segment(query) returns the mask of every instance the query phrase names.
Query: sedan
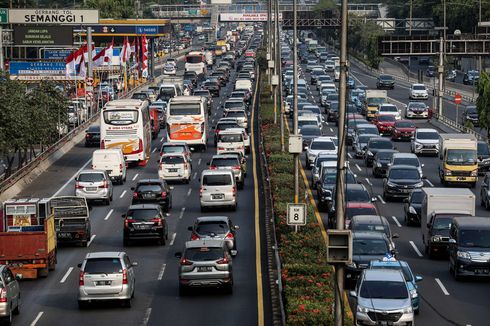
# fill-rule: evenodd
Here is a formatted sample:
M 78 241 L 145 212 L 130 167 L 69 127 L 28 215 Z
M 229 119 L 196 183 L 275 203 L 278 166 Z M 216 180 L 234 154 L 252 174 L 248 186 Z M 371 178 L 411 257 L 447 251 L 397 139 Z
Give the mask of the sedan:
M 468 105 L 464 110 L 462 115 L 462 119 L 461 123 L 465 126 L 467 122 L 472 122 L 470 123 L 474 126 L 478 126 L 479 124 L 479 120 L 477 108 L 475 105 Z
M 383 115 L 377 114 L 371 122 L 377 127 L 380 134 L 381 135 L 390 134 L 392 133 L 392 129 L 395 124 L 396 119 L 394 115 L 382 114 Z
M 299 129 L 299 134 L 302 135 L 303 145 L 303 149 L 304 149 L 308 146 L 312 139 L 322 136 L 322 132 L 321 129 L 317 126 L 310 125 L 306 125 Z
M 376 85 L 377 89 L 385 88 L 394 89 L 395 85 L 395 81 L 392 75 L 381 74 L 377 79 Z
M 412 191 L 408 198 L 404 200 L 404 220 L 407 226 L 414 225 L 420 225 L 421 219 L 421 213 L 423 194 L 421 189 L 417 189 Z
M 398 165 L 390 167 L 387 173 L 387 178 L 384 179 L 383 186 L 383 196 L 387 202 L 391 200 L 391 199 L 396 197 L 401 198 L 407 198 L 414 189 L 420 189 L 423 185 L 423 181 L 417 168 L 417 167 L 406 165 Z
M 419 99 L 426 100 L 428 99 L 428 93 L 427 89 L 424 84 L 412 84 L 409 91 L 409 99 L 413 99 L 415 100 Z
M 405 118 L 428 118 L 429 110 L 428 106 L 424 103 L 422 102 L 418 102 L 410 101 L 407 106 L 406 104 L 405 111 Z
M 406 140 L 410 141 L 414 136 L 416 128 L 414 124 L 410 121 L 406 120 L 400 120 L 396 121 L 393 128 L 392 137 L 393 140 Z

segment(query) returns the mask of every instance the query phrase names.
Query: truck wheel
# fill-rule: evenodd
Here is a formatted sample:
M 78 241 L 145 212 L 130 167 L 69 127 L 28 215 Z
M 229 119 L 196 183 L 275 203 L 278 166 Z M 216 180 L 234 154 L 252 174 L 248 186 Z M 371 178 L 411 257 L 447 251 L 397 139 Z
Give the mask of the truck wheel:
M 88 246 L 88 242 L 89 241 L 85 240 L 81 242 L 81 246 L 83 247 L 87 247 Z
M 42 268 L 44 269 L 39 269 L 38 272 L 39 277 L 45 278 L 47 277 L 49 273 L 49 269 L 47 268 Z
M 428 247 L 427 247 L 429 259 L 433 259 L 435 255 L 435 254 L 430 245 L 430 243 Z

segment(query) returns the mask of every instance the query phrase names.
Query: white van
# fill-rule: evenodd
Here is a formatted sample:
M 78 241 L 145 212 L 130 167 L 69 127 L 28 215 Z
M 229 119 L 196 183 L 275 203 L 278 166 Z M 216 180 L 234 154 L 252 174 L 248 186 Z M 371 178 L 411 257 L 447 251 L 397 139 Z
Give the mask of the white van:
M 246 91 L 252 92 L 252 83 L 250 80 L 246 79 L 237 79 L 235 83 L 235 90 L 248 90 Z
M 217 154 L 226 154 L 226 152 L 242 152 L 245 156 L 245 151 L 244 136 L 242 131 L 237 128 L 233 128 L 231 129 L 226 129 L 219 132 L 217 142 Z
M 160 158 L 159 162 L 158 175 L 160 179 L 167 180 L 178 180 L 188 184 L 190 182 L 192 170 L 192 167 L 187 155 L 183 153 L 174 153 L 170 154 L 165 154 Z
M 120 148 L 114 148 L 112 149 L 101 149 L 93 151 L 92 160 L 92 169 L 99 170 L 103 170 L 107 172 L 111 180 L 120 184 L 124 183 L 126 179 L 127 165 L 122 152 Z
M 201 211 L 203 211 L 209 207 L 218 207 L 229 206 L 235 211 L 237 207 L 237 190 L 236 181 L 231 170 L 203 170 L 200 179 L 200 199 Z

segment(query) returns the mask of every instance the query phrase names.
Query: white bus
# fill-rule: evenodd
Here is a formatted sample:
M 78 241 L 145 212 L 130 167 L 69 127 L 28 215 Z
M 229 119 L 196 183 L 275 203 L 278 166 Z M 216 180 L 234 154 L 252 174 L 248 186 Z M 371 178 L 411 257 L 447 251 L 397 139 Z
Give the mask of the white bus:
M 207 70 L 206 67 L 206 61 L 205 56 L 202 52 L 198 51 L 191 51 L 186 55 L 185 60 L 185 71 L 195 71 L 198 75 L 203 74 L 205 74 Z
M 201 147 L 202 151 L 206 149 L 207 140 L 208 118 L 207 100 L 205 97 L 195 96 L 177 96 L 169 100 L 166 113 L 167 129 L 167 142 L 184 142 L 190 146 L 195 147 Z
M 124 99 L 111 101 L 106 104 L 102 112 L 100 133 L 102 149 L 121 148 L 127 163 L 137 163 L 144 167 L 149 160 L 151 152 L 151 126 L 148 102 L 136 99 Z

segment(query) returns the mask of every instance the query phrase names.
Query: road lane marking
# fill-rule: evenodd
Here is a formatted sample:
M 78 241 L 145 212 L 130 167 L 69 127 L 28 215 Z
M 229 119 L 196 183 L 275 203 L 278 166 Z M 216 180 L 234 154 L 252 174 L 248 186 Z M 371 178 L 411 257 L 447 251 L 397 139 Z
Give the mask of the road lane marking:
M 87 247 L 89 247 L 95 238 L 97 236 L 95 234 L 91 236 L 90 240 L 87 245 Z
M 127 190 L 124 190 L 120 196 L 119 198 L 124 198 L 122 197 L 126 194 Z
M 152 151 L 152 153 L 155 153 L 157 149 L 156 146 Z
M 348 153 L 348 157 L 352 159 L 352 157 L 351 153 Z
M 402 226 L 396 217 L 397 216 L 391 216 L 395 223 L 398 227 L 402 227 Z
M 179 219 L 182 219 L 185 211 L 186 209 L 184 206 L 181 210 L 180 214 L 179 215 Z
M 187 193 L 187 196 L 191 196 L 190 195 L 192 191 L 192 188 L 190 188 Z
M 163 265 L 162 263 L 162 266 L 158 276 L 157 280 L 160 280 L 158 281 L 162 280 L 165 270 L 166 266 L 165 262 Z
M 146 311 L 144 317 L 143 321 L 143 325 L 147 325 L 149 321 L 151 315 L 152 309 L 150 306 Z
M 135 181 L 139 175 L 138 172 L 132 179 L 132 181 Z
M 366 181 L 371 187 L 372 185 L 371 181 L 367 178 L 365 178 Z
M 361 171 L 362 171 L 362 170 L 358 164 L 357 163 L 355 164 L 358 170 Z
M 436 283 L 438 284 L 444 294 L 444 295 L 448 296 L 450 295 L 449 293 L 443 284 L 440 280 L 439 278 L 435 278 Z
M 416 253 L 419 257 L 423 257 L 423 255 L 417 247 L 413 241 L 409 241 L 410 244 Z
M 197 175 L 197 172 L 195 172 L 193 176 L 193 179 L 196 179 Z
M 331 133 L 332 131 L 333 133 L 333 129 L 331 128 L 329 128 Z
M 113 213 L 114 209 L 111 209 L 107 214 L 104 219 L 104 220 L 108 220 L 112 213 Z
M 173 245 L 176 237 L 176 233 L 173 233 L 171 239 L 170 243 L 169 244 L 171 247 Z
M 44 313 L 43 311 L 42 311 L 38 313 L 36 317 L 33 321 L 34 322 L 31 322 L 30 326 L 35 326 Z
M 203 159 L 199 158 L 198 163 L 198 165 L 200 165 L 202 160 Z
M 386 203 L 383 199 L 381 195 L 377 195 L 378 199 L 380 200 L 382 204 L 386 204 Z
M 160 141 L 160 142 L 164 142 L 164 137 L 162 137 Z
M 70 274 L 73 270 L 73 267 L 69 267 L 69 268 L 63 277 L 60 281 L 60 283 L 65 283 L 66 280 Z
M 425 179 L 425 181 L 431 186 L 429 187 L 434 187 L 434 186 L 429 179 Z
M 92 160 L 93 159 L 89 159 L 85 164 L 70 177 L 70 179 L 65 182 L 60 189 L 53 194 L 50 199 L 57 196 L 58 194 L 62 192 L 64 188 L 70 184 L 82 170 L 86 168 L 86 167 Z

